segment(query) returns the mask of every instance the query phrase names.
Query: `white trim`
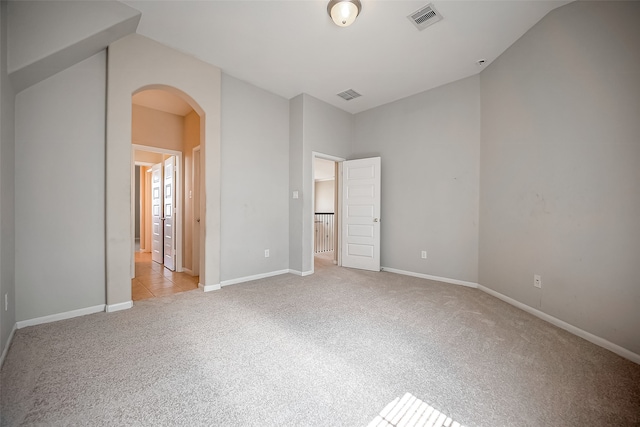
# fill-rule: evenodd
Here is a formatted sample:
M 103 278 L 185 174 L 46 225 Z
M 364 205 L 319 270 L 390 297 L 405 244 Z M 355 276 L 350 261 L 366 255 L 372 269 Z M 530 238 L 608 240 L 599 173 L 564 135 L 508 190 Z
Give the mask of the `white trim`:
M 25 327 L 48 323 L 72 318 L 105 311 L 105 304 L 93 306 L 70 311 L 21 321 L 18 321 L 16 325 L 19 330 Z
M 153 165 L 154 164 L 150 162 L 134 161 L 135 166 L 152 167 Z M 151 171 L 150 169 L 146 169 L 145 172 L 146 173 L 150 173 Z
M 185 268 L 183 268 L 183 272 L 192 276 L 194 276 L 194 274 L 193 274 L 192 270 Z
M 227 286 L 246 282 L 261 279 L 275 276 L 289 273 L 290 270 L 286 269 L 265 273 L 233 279 L 221 281 L 221 286 L 223 287 Z
M 557 318 L 520 302 L 482 285 L 478 285 L 478 289 L 533 315 L 573 334 L 614 353 L 635 363 L 640 364 L 640 355 L 595 335 L 581 329 Z
M 221 288 L 220 284 L 208 285 L 204 285 L 201 283 L 199 283 L 198 286 L 199 288 L 203 289 L 204 292 L 208 292 L 218 290 L 222 289 Z
M 469 287 L 474 288 L 478 288 L 479 286 L 477 283 L 448 278 L 413 272 L 401 270 L 385 267 L 381 267 L 381 271 L 404 275 L 426 279 L 436 281 Z
M 313 270 L 309 271 L 303 272 L 297 270 L 289 269 L 288 272 L 295 275 L 302 276 L 302 277 L 311 275 L 315 272 Z
M 334 230 L 334 251 L 337 251 L 334 255 L 334 264 L 342 267 L 342 233 L 343 211 L 343 207 L 341 202 L 343 195 L 343 162 L 338 162 L 337 164 L 336 185 L 336 193 L 334 210 L 337 216 L 334 219 L 334 227 L 337 221 L 337 226 Z
M 128 301 L 126 302 L 109 305 L 106 306 L 106 310 L 104 310 L 108 313 L 124 310 L 129 309 L 133 307 L 133 301 Z
M 16 330 L 17 330 L 17 323 L 15 323 L 9 336 L 5 346 L 0 357 L 0 367 L 1 369 L 7 354 Z
M 151 152 L 176 156 L 182 154 L 182 152 L 178 150 L 166 149 L 163 148 L 132 143 L 131 145 L 134 150 Z

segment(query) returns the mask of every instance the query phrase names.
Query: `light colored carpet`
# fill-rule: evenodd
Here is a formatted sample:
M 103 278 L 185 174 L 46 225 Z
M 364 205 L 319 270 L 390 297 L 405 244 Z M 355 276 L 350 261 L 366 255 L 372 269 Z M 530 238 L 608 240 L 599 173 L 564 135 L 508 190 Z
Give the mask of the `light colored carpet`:
M 1 425 L 93 425 L 348 426 L 367 426 L 394 398 L 410 393 L 465 426 L 583 426 L 640 425 L 640 366 L 557 328 L 477 290 L 388 273 L 373 273 L 334 267 L 329 260 L 319 259 L 315 275 L 304 277 L 285 275 L 227 287 L 212 293 L 194 291 L 137 302 L 132 310 L 97 314 L 18 330 L 1 371 Z

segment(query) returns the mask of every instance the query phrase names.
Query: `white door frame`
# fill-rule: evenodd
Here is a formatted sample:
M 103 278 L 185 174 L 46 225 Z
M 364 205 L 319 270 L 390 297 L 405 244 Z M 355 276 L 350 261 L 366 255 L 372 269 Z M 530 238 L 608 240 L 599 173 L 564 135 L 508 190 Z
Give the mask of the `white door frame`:
M 182 259 L 182 215 L 183 206 L 182 183 L 182 152 L 178 151 L 136 144 L 131 144 L 131 178 L 131 209 L 130 218 L 135 218 L 135 158 L 135 151 L 143 151 L 176 156 L 176 201 L 177 207 L 175 221 L 179 224 L 176 228 L 176 272 L 183 272 Z M 130 274 L 131 278 L 135 278 L 135 238 L 132 238 L 131 245 L 131 269 Z M 131 236 L 135 236 L 135 224 L 133 219 L 131 222 Z
M 193 201 L 196 197 L 192 198 L 192 218 L 186 220 L 193 222 L 191 234 L 192 244 L 192 267 L 191 271 L 194 276 L 199 276 L 200 272 L 200 267 L 204 261 L 200 257 L 204 255 L 204 240 L 202 237 L 202 224 L 201 219 L 204 217 L 203 212 L 204 188 L 202 180 L 202 155 L 201 146 L 199 145 L 192 149 L 191 187 L 194 195 L 195 193 L 194 188 L 196 183 L 195 168 L 196 151 L 197 152 L 199 161 L 198 168 L 198 207 L 199 211 L 195 213 L 195 207 Z M 198 227 L 198 233 L 193 232 L 197 221 L 200 225 Z M 197 264 L 195 263 L 196 258 L 198 259 Z
M 306 219 L 312 237 L 310 240 L 310 246 L 311 264 L 310 274 L 315 273 L 314 256 L 314 247 L 315 233 L 313 217 L 315 198 L 315 160 L 320 159 L 329 160 L 338 163 L 338 168 L 341 173 L 341 163 L 347 159 L 318 152 L 312 151 L 311 168 L 311 196 L 312 216 Z M 341 227 L 342 225 L 340 220 L 341 208 L 340 198 L 338 198 L 339 203 L 336 207 L 334 215 L 334 221 L 338 220 L 338 242 L 334 242 L 334 250 L 338 250 L 337 255 L 338 253 L 337 259 L 338 265 L 341 265 L 341 250 L 338 249 L 340 246 Z M 338 191 L 341 186 L 339 183 L 340 179 L 338 175 L 335 177 L 336 187 Z
M 162 162 L 161 167 L 163 170 L 162 181 L 162 188 L 163 214 L 164 222 L 162 226 L 163 230 L 163 263 L 166 268 L 172 271 L 178 271 L 177 258 L 177 229 L 181 228 L 181 224 L 177 220 L 177 213 L 180 207 L 177 192 L 177 177 L 179 173 L 178 160 L 176 156 L 170 156 Z M 167 210 L 167 204 L 169 204 L 169 208 Z

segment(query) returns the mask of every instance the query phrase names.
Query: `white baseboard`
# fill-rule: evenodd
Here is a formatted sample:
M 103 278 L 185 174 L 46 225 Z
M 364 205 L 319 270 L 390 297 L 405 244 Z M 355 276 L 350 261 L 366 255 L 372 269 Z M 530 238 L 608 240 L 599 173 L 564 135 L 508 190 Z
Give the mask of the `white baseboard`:
M 614 353 L 635 363 L 640 364 L 640 355 L 595 335 L 590 333 L 541 311 L 520 302 L 516 300 L 484 286 L 478 284 L 478 289 L 533 315 L 554 325 Z
M 124 310 L 129 309 L 133 307 L 133 301 L 126 301 L 128 302 L 119 303 L 115 304 L 107 305 L 105 311 L 109 313 Z
M 9 336 L 1 355 L 0 356 L 0 368 L 2 368 L 5 359 L 7 354 L 16 330 L 17 330 L 17 323 L 15 323 Z
M 17 328 L 20 329 L 26 327 L 31 326 L 63 320 L 86 315 L 105 311 L 105 304 L 93 306 L 70 311 L 36 318 L 17 322 Z
M 229 280 L 221 281 L 221 286 L 223 287 L 227 286 L 260 279 L 271 277 L 275 276 L 289 273 L 290 270 L 286 269 L 265 273 L 249 276 Z
M 218 290 L 222 289 L 221 288 L 220 284 L 210 285 L 205 285 L 201 283 L 199 283 L 198 286 L 199 288 L 203 289 L 204 292 L 208 292 Z
M 315 272 L 311 271 L 307 271 L 303 272 L 297 270 L 289 269 L 288 272 L 289 273 L 300 276 L 304 277 L 305 276 L 311 275 Z
M 394 268 L 382 267 L 381 270 L 392 273 L 405 275 L 415 277 L 436 281 L 469 287 L 474 288 L 478 288 L 479 285 L 477 283 L 448 278 L 413 272 L 395 269 Z

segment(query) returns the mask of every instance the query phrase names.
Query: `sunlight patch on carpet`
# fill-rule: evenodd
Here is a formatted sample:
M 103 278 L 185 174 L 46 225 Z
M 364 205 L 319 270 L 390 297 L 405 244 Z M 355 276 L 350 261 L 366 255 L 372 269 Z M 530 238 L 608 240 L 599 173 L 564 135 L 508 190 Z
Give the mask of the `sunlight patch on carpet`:
M 401 398 L 396 398 L 384 408 L 376 418 L 368 424 L 368 427 L 464 427 L 461 424 L 409 393 L 407 393 Z

